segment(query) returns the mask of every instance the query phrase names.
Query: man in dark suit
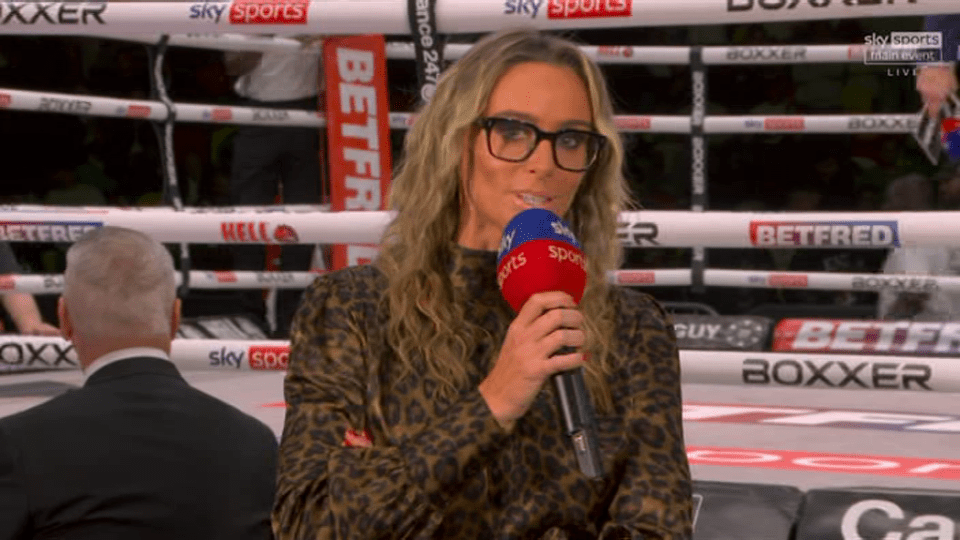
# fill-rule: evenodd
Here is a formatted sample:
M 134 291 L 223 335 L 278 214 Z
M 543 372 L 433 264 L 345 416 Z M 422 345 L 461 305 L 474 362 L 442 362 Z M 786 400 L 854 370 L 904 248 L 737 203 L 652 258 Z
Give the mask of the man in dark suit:
M 87 379 L 83 387 L 0 421 L 0 539 L 189 539 L 271 539 L 269 516 L 274 496 L 277 442 L 270 428 L 229 405 L 189 386 L 169 359 L 170 345 L 178 326 L 180 303 L 176 296 L 172 256 L 161 244 L 138 232 L 111 226 L 90 232 L 69 248 L 59 313 L 63 336 L 72 342 Z

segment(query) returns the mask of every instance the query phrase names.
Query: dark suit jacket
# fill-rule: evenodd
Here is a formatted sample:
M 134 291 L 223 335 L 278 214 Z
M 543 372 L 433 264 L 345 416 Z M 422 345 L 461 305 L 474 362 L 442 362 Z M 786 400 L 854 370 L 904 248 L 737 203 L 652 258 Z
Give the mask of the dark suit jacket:
M 136 357 L 111 363 L 91 375 L 82 389 L 72 391 L 32 408 L 0 420 L 0 539 L 67 539 L 262 540 L 272 538 L 269 519 L 275 488 L 277 445 L 274 433 L 264 424 L 233 407 L 189 386 L 171 362 L 154 358 Z
M 938 31 L 943 33 L 942 58 L 943 61 L 958 61 L 958 47 L 960 47 L 960 14 L 951 15 L 929 16 L 925 18 L 924 29 L 927 31 Z

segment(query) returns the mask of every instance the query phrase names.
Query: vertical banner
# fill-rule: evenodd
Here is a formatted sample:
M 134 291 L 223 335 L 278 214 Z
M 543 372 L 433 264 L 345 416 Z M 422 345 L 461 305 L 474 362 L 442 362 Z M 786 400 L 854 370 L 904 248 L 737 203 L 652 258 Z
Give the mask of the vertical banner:
M 391 174 L 391 148 L 389 128 L 389 107 L 386 84 L 385 40 L 382 35 L 331 37 L 324 42 L 323 51 L 326 86 L 327 134 L 331 193 L 331 207 L 333 211 L 358 210 L 385 210 Z M 332 270 L 370 262 L 376 257 L 377 245 L 334 245 Z

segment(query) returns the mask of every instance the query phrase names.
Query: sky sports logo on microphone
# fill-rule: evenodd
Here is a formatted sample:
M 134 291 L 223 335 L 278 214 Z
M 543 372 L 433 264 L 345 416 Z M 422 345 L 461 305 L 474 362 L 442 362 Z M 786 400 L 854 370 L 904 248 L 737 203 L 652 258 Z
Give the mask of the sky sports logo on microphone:
M 750 240 L 752 245 L 759 247 L 783 247 L 806 246 L 839 247 L 900 247 L 898 224 L 896 221 L 835 221 L 813 222 L 759 221 L 750 221 Z
M 506 300 L 517 312 L 532 294 L 545 291 L 565 291 L 579 303 L 586 281 L 586 265 L 582 250 L 571 229 L 559 216 L 548 210 L 540 208 L 531 208 L 516 215 L 507 225 L 501 240 L 497 264 L 497 282 Z

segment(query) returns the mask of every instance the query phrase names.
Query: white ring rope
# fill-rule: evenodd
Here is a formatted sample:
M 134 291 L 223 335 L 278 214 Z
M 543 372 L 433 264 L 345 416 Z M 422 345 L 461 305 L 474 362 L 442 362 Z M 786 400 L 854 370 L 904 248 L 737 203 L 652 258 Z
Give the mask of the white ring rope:
M 618 233 L 624 245 L 630 247 L 793 248 L 883 249 L 904 246 L 930 246 L 956 245 L 960 239 L 960 211 L 890 212 L 762 212 L 645 210 L 621 213 Z M 168 208 L 52 207 L 44 206 L 3 206 L 4 218 L 0 223 L 0 241 L 25 242 L 72 242 L 89 229 L 109 225 L 131 228 L 141 231 L 164 243 L 234 244 L 239 243 L 296 244 L 378 243 L 391 215 L 390 211 L 353 211 L 331 212 L 305 210 L 296 212 L 262 211 L 240 207 L 211 208 L 190 207 L 178 212 Z
M 769 385 L 815 388 L 907 390 L 922 392 L 960 392 L 960 362 L 957 358 L 920 356 L 787 353 L 679 350 L 683 384 Z M 241 340 L 173 339 L 170 359 L 182 370 L 257 371 L 281 371 L 287 369 L 289 354 L 289 342 L 277 340 Z M 0 373 L 14 373 L 33 370 L 76 370 L 78 366 L 75 351 L 70 343 L 62 339 L 10 335 L 0 337 Z
M 0 18 L 0 34 L 38 35 L 91 34 L 140 34 L 160 32 L 170 34 L 240 33 L 247 34 L 410 34 L 406 0 L 308 1 L 288 0 L 282 3 L 235 0 L 229 2 L 86 2 L 77 4 L 52 2 L 6 2 Z M 892 1 L 866 4 L 853 0 L 693 0 L 675 1 L 653 0 L 613 0 L 609 1 L 555 0 L 540 3 L 536 13 L 526 3 L 513 13 L 506 9 L 503 0 L 442 0 L 436 4 L 437 31 L 442 34 L 487 32 L 521 24 L 540 29 L 569 29 L 716 24 L 733 24 L 850 18 L 928 15 L 955 12 L 956 0 Z
M 713 134 L 732 133 L 912 133 L 919 122 L 917 114 L 865 114 L 851 115 L 704 116 L 704 132 Z M 6 109 L 165 121 L 168 115 L 166 107 L 159 101 L 137 100 L 0 88 L 0 109 Z M 257 108 L 211 104 L 195 104 L 173 103 L 177 122 L 214 123 L 314 127 L 324 127 L 326 123 L 323 113 L 303 110 L 289 109 Z M 624 132 L 670 133 L 690 133 L 690 117 L 683 115 L 619 115 L 614 118 L 619 129 Z M 406 129 L 414 122 L 415 114 L 391 111 L 389 116 L 391 129 Z
M 707 65 L 834 63 L 863 63 L 868 46 L 862 43 L 827 45 L 801 44 L 726 46 L 701 46 L 703 63 Z M 169 45 L 174 46 L 227 51 L 249 51 L 266 52 L 314 50 L 318 56 L 322 53 L 317 46 L 304 47 L 302 43 L 294 39 L 277 36 L 254 36 L 238 34 L 183 35 L 169 35 Z M 653 46 L 607 45 L 603 46 L 580 46 L 581 50 L 598 63 L 634 65 L 647 64 L 685 65 L 690 63 L 691 46 Z M 389 42 L 384 45 L 387 59 L 415 60 L 414 44 L 407 42 Z M 456 43 L 444 45 L 443 57 L 448 60 L 456 60 L 463 56 L 473 45 Z M 96 37 L 154 44 L 160 39 L 159 35 L 141 36 L 101 34 Z
M 729 269 L 705 269 L 704 284 L 708 286 L 746 288 L 857 291 L 871 291 L 892 290 L 904 292 L 960 291 L 960 276 L 913 274 L 888 275 L 865 273 L 801 272 Z M 304 289 L 326 270 L 306 271 L 238 271 L 191 270 L 188 275 L 191 289 L 254 289 L 259 288 Z M 692 271 L 688 269 L 637 269 L 610 271 L 608 278 L 610 283 L 625 286 L 687 286 L 692 284 Z M 0 291 L 15 291 L 36 294 L 57 294 L 63 291 L 63 278 L 61 274 L 0 274 Z M 178 286 L 182 280 L 179 273 L 176 277 Z

